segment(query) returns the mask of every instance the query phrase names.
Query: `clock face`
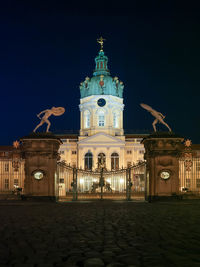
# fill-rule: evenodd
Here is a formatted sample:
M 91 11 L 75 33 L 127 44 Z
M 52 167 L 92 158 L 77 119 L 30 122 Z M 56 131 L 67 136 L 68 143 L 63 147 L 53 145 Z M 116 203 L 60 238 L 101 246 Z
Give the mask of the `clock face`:
M 106 100 L 102 98 L 100 98 L 99 100 L 98 98 L 97 104 L 101 107 L 105 106 L 106 102 Z
M 170 178 L 170 172 L 168 171 L 161 171 L 160 176 L 160 178 L 166 180 Z
M 36 171 L 34 174 L 34 178 L 38 180 L 41 180 L 42 179 L 44 175 L 43 172 L 39 171 Z

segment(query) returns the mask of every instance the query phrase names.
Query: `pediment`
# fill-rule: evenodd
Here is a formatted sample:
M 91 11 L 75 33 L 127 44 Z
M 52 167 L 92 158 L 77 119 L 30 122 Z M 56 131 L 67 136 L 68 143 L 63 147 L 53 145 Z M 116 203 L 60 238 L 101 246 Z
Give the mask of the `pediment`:
M 79 141 L 78 144 L 98 144 L 96 143 L 101 144 L 117 144 L 122 145 L 126 143 L 122 140 L 114 136 L 109 135 L 105 133 L 98 133 L 92 136 L 87 137 L 84 139 Z

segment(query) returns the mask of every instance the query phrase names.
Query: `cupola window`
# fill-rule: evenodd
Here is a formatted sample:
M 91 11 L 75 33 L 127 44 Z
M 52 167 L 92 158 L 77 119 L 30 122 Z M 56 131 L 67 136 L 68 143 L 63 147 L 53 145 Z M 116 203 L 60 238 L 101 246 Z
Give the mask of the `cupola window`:
M 116 113 L 113 113 L 113 124 L 114 128 L 118 128 L 119 127 L 118 122 L 118 117 Z
M 98 118 L 98 126 L 102 126 L 101 127 L 105 126 L 105 115 L 103 111 L 101 111 L 100 113 L 99 111 Z
M 90 128 L 90 113 L 88 110 L 84 112 L 84 118 L 85 124 L 85 128 Z

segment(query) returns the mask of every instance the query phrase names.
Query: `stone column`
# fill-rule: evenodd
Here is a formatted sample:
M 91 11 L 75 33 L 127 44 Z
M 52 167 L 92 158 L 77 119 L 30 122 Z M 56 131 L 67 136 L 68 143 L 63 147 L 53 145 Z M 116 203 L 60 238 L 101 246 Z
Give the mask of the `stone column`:
M 35 198 L 44 199 L 55 200 L 57 193 L 57 161 L 59 156 L 58 152 L 61 142 L 57 137 L 50 133 L 33 133 L 28 136 L 21 138 L 22 146 L 22 152 L 25 159 L 25 171 L 24 190 L 24 194 L 25 198 L 37 199 Z
M 160 134 L 159 132 L 148 136 L 148 137 L 143 139 L 142 143 L 144 144 L 145 149 L 145 153 L 144 157 L 147 162 L 147 166 L 146 197 L 149 201 L 156 199 L 165 198 L 177 197 L 179 194 L 179 158 L 181 151 L 181 143 L 183 140 L 183 138 L 172 133 L 165 132 Z

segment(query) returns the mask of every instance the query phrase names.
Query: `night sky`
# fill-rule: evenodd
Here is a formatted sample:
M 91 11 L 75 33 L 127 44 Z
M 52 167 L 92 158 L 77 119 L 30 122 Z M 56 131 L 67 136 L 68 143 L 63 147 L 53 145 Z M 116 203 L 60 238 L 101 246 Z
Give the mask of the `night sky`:
M 152 131 L 153 116 L 138 105 L 142 102 L 147 104 L 166 115 L 166 121 L 174 132 L 192 140 L 193 143 L 200 143 L 200 32 L 200 23 L 199 8 L 190 1 L 185 4 L 181 1 L 121 1 L 119 6 L 116 1 L 101 1 L 85 2 L 71 1 L 74 3 L 55 1 L 6 1 L 0 9 L 0 89 L 1 95 L 0 110 L 1 116 L 0 145 L 11 145 L 13 141 L 30 133 L 39 122 L 36 116 L 42 110 L 56 106 L 62 106 L 66 108 L 65 114 L 59 117 L 49 117 L 52 124 L 51 131 L 80 130 L 79 105 L 80 94 L 79 85 L 87 76 L 91 77 L 95 66 L 94 59 L 98 53 L 99 49 L 96 39 L 102 35 L 106 39 L 104 50 L 109 59 L 108 66 L 113 77 L 118 76 L 124 83 L 124 102 L 125 106 L 124 115 L 124 129 L 138 133 Z M 161 130 L 166 129 L 159 125 Z M 128 4 L 132 2 L 132 7 Z

